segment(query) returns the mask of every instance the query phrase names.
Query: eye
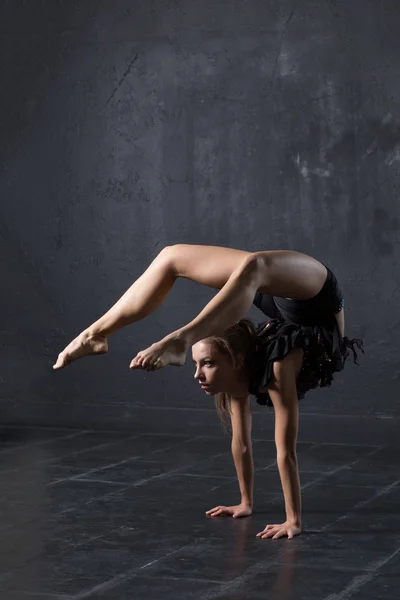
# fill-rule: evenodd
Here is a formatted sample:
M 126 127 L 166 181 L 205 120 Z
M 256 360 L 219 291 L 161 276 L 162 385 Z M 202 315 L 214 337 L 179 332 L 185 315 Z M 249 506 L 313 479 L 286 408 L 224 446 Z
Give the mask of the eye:
M 204 364 L 206 366 L 211 366 L 212 364 L 212 362 L 210 361 L 205 361 Z

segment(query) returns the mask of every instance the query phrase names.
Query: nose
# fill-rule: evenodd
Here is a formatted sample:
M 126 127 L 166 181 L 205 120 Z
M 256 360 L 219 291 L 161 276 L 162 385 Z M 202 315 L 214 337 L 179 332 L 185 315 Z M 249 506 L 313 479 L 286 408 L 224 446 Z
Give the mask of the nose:
M 204 376 L 200 368 L 196 368 L 196 370 L 194 374 L 194 379 L 199 380 L 201 380 Z

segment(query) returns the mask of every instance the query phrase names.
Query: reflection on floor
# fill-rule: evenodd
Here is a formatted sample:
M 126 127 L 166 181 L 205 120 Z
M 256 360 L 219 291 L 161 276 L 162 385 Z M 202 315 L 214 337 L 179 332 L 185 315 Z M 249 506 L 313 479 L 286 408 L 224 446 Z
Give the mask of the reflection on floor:
M 303 534 L 292 540 L 259 540 L 254 535 L 268 523 L 282 522 L 284 515 L 280 484 L 275 462 L 273 441 L 254 441 L 256 476 L 254 515 L 246 519 L 207 518 L 204 511 L 218 504 L 235 504 L 238 500 L 238 489 L 230 455 L 230 438 L 172 436 L 84 431 L 5 428 L 0 433 L 0 475 L 1 479 L 0 514 L 0 598 L 5 600 L 88 599 L 121 600 L 245 600 L 326 600 L 373 600 L 398 598 L 400 583 L 400 462 L 397 449 L 372 446 L 299 443 L 298 455 L 303 493 Z

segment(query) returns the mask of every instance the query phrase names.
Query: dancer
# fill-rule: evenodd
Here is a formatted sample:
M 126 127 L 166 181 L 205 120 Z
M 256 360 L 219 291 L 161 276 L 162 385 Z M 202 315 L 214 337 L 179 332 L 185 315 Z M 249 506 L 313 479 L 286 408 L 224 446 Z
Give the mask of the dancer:
M 137 354 L 129 364 L 132 369 L 156 370 L 168 365 L 183 366 L 190 346 L 196 366 L 196 377 L 207 395 L 216 395 L 217 409 L 224 421 L 230 420 L 232 428 L 232 450 L 242 496 L 241 504 L 234 507 L 217 507 L 206 513 L 211 516 L 230 514 L 236 517 L 251 514 L 253 477 L 251 446 L 251 418 L 249 394 L 254 393 L 259 403 L 273 406 L 275 411 L 275 437 L 278 467 L 283 489 L 287 518 L 283 524 L 269 525 L 258 536 L 264 538 L 293 537 L 301 532 L 301 499 L 296 453 L 298 422 L 298 401 L 309 388 L 330 385 L 334 372 L 343 369 L 348 347 L 354 348 L 354 341 L 362 349 L 360 340 L 351 341 L 344 337 L 343 298 L 333 273 L 319 261 L 302 253 L 284 250 L 249 252 L 229 248 L 178 244 L 164 249 L 114 306 L 70 343 L 59 355 L 53 368 L 57 370 L 86 355 L 106 353 L 108 349 L 108 337 L 117 330 L 149 315 L 161 305 L 179 276 L 220 290 L 195 319 Z M 243 318 L 253 303 L 272 319 L 257 330 Z

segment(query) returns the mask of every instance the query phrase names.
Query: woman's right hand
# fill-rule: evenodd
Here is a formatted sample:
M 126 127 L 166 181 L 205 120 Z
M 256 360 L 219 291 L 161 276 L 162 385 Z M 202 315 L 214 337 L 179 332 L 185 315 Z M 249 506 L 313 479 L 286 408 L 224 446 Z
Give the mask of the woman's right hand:
M 249 516 L 252 514 L 252 506 L 248 504 L 242 504 L 231 506 L 218 506 L 206 512 L 206 515 L 213 517 L 224 515 L 232 516 L 234 518 Z

